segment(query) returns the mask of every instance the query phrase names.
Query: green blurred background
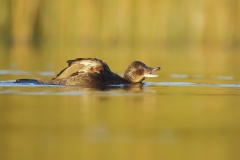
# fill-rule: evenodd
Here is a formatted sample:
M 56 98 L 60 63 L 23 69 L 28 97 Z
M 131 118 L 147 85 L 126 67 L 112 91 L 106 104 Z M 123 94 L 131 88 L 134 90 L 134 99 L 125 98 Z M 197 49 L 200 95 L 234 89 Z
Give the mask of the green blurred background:
M 109 46 L 122 45 L 138 45 L 154 46 L 185 45 L 212 45 L 228 47 L 235 47 L 239 44 L 240 38 L 240 2 L 237 0 L 142 0 L 140 1 L 134 0 L 59 0 L 0 0 L 0 31 L 1 41 L 15 44 L 22 43 L 59 44 L 64 45 L 81 45 L 86 46 L 91 45 L 105 45 Z

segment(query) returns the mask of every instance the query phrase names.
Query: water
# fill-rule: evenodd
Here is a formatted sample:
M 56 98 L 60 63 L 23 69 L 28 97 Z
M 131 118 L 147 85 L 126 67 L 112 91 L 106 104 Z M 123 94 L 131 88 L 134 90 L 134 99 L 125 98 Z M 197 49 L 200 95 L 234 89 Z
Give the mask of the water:
M 133 85 L 118 85 L 100 89 L 83 88 L 75 86 L 49 85 L 23 84 L 15 84 L 14 80 L 20 78 L 43 78 L 54 77 L 60 70 L 66 66 L 65 60 L 80 57 L 73 53 L 70 58 L 68 54 L 61 54 L 55 59 L 53 55 L 39 54 L 29 54 L 19 51 L 26 54 L 25 60 L 16 58 L 20 55 L 11 53 L 11 56 L 1 57 L 10 60 L 6 62 L 2 59 L 0 74 L 1 79 L 0 84 L 0 159 L 110 159 L 235 159 L 239 159 L 240 129 L 240 82 L 238 68 L 238 54 L 223 54 L 215 51 L 214 55 L 221 55 L 219 59 L 209 59 L 212 55 L 195 54 L 199 59 L 181 51 L 177 54 L 163 52 L 156 56 L 156 51 L 150 51 L 148 55 L 140 54 L 124 54 L 125 58 L 120 55 L 110 56 L 113 50 L 107 50 L 104 56 L 101 51 L 97 51 L 98 55 L 89 55 L 89 57 L 99 57 L 108 63 L 112 70 L 121 74 L 130 61 L 141 59 L 149 66 L 159 66 L 163 69 L 159 73 L 159 78 L 147 78 L 143 86 Z M 88 57 L 84 53 L 81 57 Z M 116 62 L 122 63 L 117 66 Z

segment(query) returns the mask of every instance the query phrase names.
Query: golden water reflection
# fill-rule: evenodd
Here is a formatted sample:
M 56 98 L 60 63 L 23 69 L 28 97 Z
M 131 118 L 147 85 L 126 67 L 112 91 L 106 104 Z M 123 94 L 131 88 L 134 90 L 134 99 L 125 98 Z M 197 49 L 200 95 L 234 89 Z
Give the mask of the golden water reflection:
M 56 73 L 66 66 L 65 60 L 80 57 L 97 57 L 108 63 L 112 70 L 117 73 L 122 73 L 129 63 L 135 60 L 141 60 L 151 66 L 159 66 L 163 69 L 158 73 L 160 77 L 153 79 L 146 79 L 151 85 L 141 87 L 117 88 L 102 90 L 86 89 L 71 87 L 0 86 L 0 159 L 113 159 L 235 159 L 239 159 L 240 130 L 239 87 L 201 86 L 166 86 L 157 84 L 161 82 L 190 82 L 206 84 L 239 84 L 239 55 L 236 50 L 191 47 L 181 48 L 152 48 L 140 47 L 136 48 L 118 47 L 109 47 L 105 48 L 97 47 L 90 48 L 86 47 L 45 47 L 40 48 L 16 46 L 8 51 L 4 50 L 0 53 L 1 68 L 16 71 L 30 71 L 31 74 L 7 74 L 1 75 L 1 80 L 11 80 L 19 78 L 43 78 L 47 77 L 38 73 L 42 71 L 50 71 Z M 173 78 L 175 74 L 186 75 L 186 78 Z M 229 78 L 220 79 L 225 76 Z
M 230 89 L 202 87 L 166 87 L 162 86 L 146 88 L 141 93 L 112 90 L 103 92 L 97 91 L 83 91 L 83 94 L 73 96 L 42 95 L 1 95 L 1 116 L 1 146 L 3 159 L 117 159 L 197 159 L 228 158 L 237 159 L 238 155 L 240 127 L 239 110 L 240 99 L 238 98 L 240 94 L 239 89 Z M 23 88 L 18 88 L 18 90 L 33 92 L 37 90 L 42 91 L 51 90 L 57 92 L 66 89 L 43 88 L 37 89 L 31 88 L 27 89 Z

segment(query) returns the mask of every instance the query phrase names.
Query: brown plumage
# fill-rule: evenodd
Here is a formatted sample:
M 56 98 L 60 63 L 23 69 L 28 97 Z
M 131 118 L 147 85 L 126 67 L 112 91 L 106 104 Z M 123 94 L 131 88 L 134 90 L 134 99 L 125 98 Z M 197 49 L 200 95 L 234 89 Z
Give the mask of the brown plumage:
M 99 87 L 114 84 L 129 84 L 133 83 L 142 82 L 145 78 L 146 77 L 157 77 L 157 75 L 153 75 L 152 73 L 161 69 L 159 68 L 161 67 L 151 68 L 147 66 L 143 63 L 139 61 L 135 61 L 131 64 L 129 66 L 125 72 L 123 78 L 116 74 L 111 71 L 107 64 L 98 59 L 94 58 L 78 58 L 74 60 L 67 60 L 68 66 L 60 72 L 55 78 L 49 79 L 38 80 L 37 83 L 50 84 L 75 85 L 76 85 L 84 87 Z M 16 81 L 17 82 L 21 82 L 21 79 Z

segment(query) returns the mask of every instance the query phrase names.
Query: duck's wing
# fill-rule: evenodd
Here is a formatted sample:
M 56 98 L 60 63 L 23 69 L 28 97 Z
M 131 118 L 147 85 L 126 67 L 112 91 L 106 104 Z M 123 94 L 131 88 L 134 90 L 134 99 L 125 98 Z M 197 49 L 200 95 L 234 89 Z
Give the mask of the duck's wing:
M 68 67 L 64 69 L 57 75 L 56 79 L 66 78 L 75 73 L 84 68 L 84 65 L 76 62 L 74 63 L 73 63 Z
M 95 58 L 78 58 L 74 60 L 69 60 L 67 61 L 68 65 L 68 67 L 64 69 L 57 75 L 56 79 L 66 78 L 74 74 L 74 75 L 79 73 L 77 72 L 92 73 L 99 73 L 101 69 L 102 70 L 104 69 L 104 65 L 107 66 L 107 65 L 102 62 L 102 61 Z

